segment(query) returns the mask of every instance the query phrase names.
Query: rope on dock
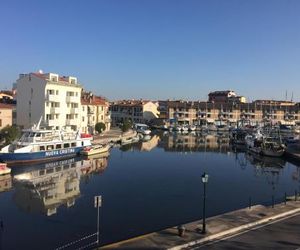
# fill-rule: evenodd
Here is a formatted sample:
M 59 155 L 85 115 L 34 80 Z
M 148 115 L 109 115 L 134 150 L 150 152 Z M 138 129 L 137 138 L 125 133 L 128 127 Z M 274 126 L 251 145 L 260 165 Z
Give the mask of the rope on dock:
M 59 250 L 64 249 L 73 245 L 87 239 L 92 237 L 98 234 L 99 233 L 95 233 L 90 235 L 89 235 L 79 239 L 79 240 L 74 241 L 64 245 L 55 249 L 55 250 Z M 90 244 L 95 244 L 95 242 L 94 242 Z M 77 248 L 80 249 L 84 249 L 82 248 Z M 87 247 L 86 245 L 85 247 Z

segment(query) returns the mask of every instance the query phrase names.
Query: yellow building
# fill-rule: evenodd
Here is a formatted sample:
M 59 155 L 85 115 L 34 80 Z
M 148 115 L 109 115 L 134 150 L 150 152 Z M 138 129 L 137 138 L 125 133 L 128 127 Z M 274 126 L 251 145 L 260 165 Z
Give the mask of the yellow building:
M 0 129 L 1 129 L 7 126 L 12 126 L 13 122 L 13 111 L 14 107 L 13 105 L 0 103 Z

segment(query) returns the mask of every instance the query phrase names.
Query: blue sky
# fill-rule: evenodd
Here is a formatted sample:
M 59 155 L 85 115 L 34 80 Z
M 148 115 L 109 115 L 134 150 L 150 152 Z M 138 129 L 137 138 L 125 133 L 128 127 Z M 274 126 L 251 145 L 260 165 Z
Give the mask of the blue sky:
M 293 91 L 294 100 L 300 101 L 300 1 L 296 0 L 187 0 L 93 0 L 71 1 L 66 0 L 32 1 L 1 0 L 0 5 L 0 87 L 9 89 L 20 73 L 34 72 L 41 69 L 45 72 L 56 72 L 62 75 L 75 75 L 86 89 L 105 96 L 112 100 L 124 98 L 169 99 L 178 98 L 197 100 L 205 100 L 209 91 L 231 89 L 251 100 L 264 98 L 269 99 L 285 99 L 286 91 L 290 100 Z

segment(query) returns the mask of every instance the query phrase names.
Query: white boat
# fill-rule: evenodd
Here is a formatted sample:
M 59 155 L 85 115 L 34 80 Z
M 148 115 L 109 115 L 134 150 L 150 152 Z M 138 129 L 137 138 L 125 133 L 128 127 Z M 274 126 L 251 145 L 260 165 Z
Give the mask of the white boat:
M 182 131 L 187 132 L 189 129 L 189 127 L 185 125 L 183 126 L 182 127 Z
M 7 164 L 5 163 L 0 163 L 0 175 L 4 175 L 9 174 L 11 173 L 11 169 L 7 167 Z
M 88 134 L 80 134 L 79 131 L 65 130 L 46 130 L 40 128 L 41 119 L 38 124 L 30 129 L 23 130 L 21 138 L 8 145 L 1 149 L 0 154 L 0 159 L 2 162 L 13 163 L 22 163 L 42 161 L 47 161 L 55 159 L 65 158 L 70 157 L 76 155 L 85 147 L 91 145 L 92 136 Z
M 191 125 L 187 128 L 191 131 L 195 131 L 196 130 L 196 126 L 195 125 Z
M 135 128 L 137 132 L 142 134 L 144 135 L 148 135 L 152 132 L 151 131 L 147 125 L 146 124 L 142 124 L 138 123 L 134 125 Z
M 124 145 L 138 142 L 140 139 L 141 138 L 137 135 L 133 135 L 135 136 L 126 137 L 122 138 L 121 141 L 121 145 Z
M 178 125 L 175 127 L 176 132 L 177 131 L 181 131 L 182 129 L 182 127 Z
M 96 145 L 94 145 L 85 147 L 81 152 L 80 150 L 80 154 L 89 156 L 90 155 L 100 154 L 106 152 L 110 149 L 110 145 L 108 144 L 104 145 L 100 144 Z

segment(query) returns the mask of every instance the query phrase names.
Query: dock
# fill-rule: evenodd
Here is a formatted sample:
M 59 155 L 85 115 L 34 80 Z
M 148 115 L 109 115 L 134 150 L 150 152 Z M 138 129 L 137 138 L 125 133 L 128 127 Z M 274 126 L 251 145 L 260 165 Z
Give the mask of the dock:
M 298 201 L 299 197 L 290 197 L 286 203 L 284 202 L 273 206 L 256 205 L 249 208 L 245 208 L 212 217 L 206 219 L 206 234 L 202 234 L 202 220 L 191 222 L 183 225 L 179 225 L 156 232 L 108 245 L 101 247 L 97 249 L 168 249 L 172 250 L 189 249 L 196 247 L 202 246 L 209 243 L 223 239 L 227 237 L 252 230 L 254 230 L 259 227 L 295 216 L 300 214 L 300 201 Z M 184 228 L 184 233 L 179 234 L 181 229 Z

